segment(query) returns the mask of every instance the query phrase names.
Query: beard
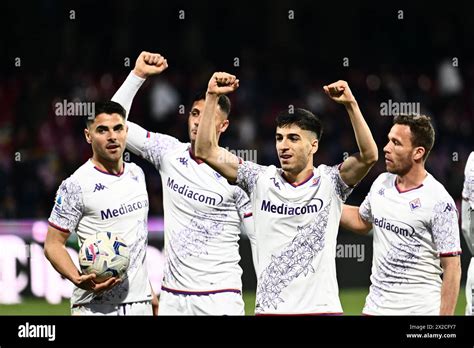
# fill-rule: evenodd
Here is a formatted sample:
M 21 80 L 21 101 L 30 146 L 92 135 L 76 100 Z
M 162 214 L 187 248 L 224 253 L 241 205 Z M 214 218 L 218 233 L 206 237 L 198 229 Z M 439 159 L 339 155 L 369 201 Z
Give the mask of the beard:
M 412 163 L 407 159 L 405 159 L 400 161 L 395 164 L 394 162 L 391 162 L 390 165 L 386 165 L 386 168 L 387 172 L 397 175 L 402 176 L 406 174 L 410 171 L 412 167 Z

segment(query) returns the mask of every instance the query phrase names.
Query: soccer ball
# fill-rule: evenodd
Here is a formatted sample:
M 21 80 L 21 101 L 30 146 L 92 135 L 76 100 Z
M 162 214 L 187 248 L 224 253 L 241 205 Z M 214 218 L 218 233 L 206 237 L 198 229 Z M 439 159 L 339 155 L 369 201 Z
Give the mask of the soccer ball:
M 112 277 L 123 278 L 128 268 L 130 259 L 129 252 L 129 248 L 121 238 L 109 232 L 98 232 L 97 234 L 87 237 L 81 247 L 79 253 L 79 262 L 81 269 L 84 274 L 88 274 L 95 273 L 96 275 L 94 282 L 98 283 L 103 282 Z

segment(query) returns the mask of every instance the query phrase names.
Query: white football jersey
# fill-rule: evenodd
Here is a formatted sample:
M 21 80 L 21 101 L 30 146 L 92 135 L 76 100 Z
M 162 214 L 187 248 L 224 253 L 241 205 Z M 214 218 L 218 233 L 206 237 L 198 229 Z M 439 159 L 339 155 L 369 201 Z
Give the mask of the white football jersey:
M 474 255 L 474 228 L 472 228 L 471 213 L 474 209 L 474 152 L 471 152 L 465 167 L 465 173 L 462 195 L 462 231 L 466 239 L 466 241 L 471 252 L 471 255 Z
M 176 138 L 158 133 L 151 133 L 132 122 L 128 122 L 129 130 L 127 145 L 128 149 L 152 163 L 161 175 L 163 196 L 165 245 L 164 243 L 165 258 L 164 277 L 162 285 L 163 290 L 177 294 L 209 294 L 221 292 L 233 292 L 240 293 L 242 288 L 239 248 L 238 243 L 242 222 L 247 220 L 246 231 L 251 239 L 253 226 L 249 199 L 245 192 L 235 185 L 230 185 L 227 180 L 202 161 L 196 160 L 190 152 L 190 143 L 180 143 Z
M 116 175 L 105 172 L 95 167 L 90 159 L 68 178 L 62 182 L 57 192 L 54 205 L 49 220 L 50 225 L 62 231 L 77 234 L 80 247 L 87 237 L 98 232 L 110 232 L 121 237 L 129 247 L 130 253 L 130 264 L 125 277 L 121 283 L 99 297 L 92 292 L 75 287 L 71 300 L 72 305 L 88 303 L 97 304 L 115 304 L 151 300 L 152 296 L 146 265 L 146 251 L 148 238 L 147 221 L 149 203 L 143 170 L 133 163 L 124 163 L 124 168 L 121 174 Z
M 471 253 L 471 259 L 467 274 L 466 285 L 466 315 L 473 315 L 474 281 L 474 228 L 472 219 L 472 215 L 474 210 L 474 152 L 471 152 L 465 167 L 465 175 L 462 196 L 462 231 Z
M 370 290 L 362 313 L 369 315 L 438 315 L 440 310 L 441 292 L 441 269 L 440 256 L 455 256 L 461 253 L 457 211 L 454 201 L 442 185 L 433 176 L 428 173 L 422 185 L 414 189 L 401 192 L 397 187 L 395 174 L 383 173 L 374 182 L 367 196 L 359 209 L 359 213 L 363 219 L 372 223 L 374 231 L 373 256 Z
M 238 166 L 237 182 L 250 196 L 255 226 L 256 245 L 257 285 L 256 314 L 341 314 L 342 310 L 338 294 L 335 259 L 336 253 L 336 240 L 343 203 L 352 190 L 341 179 L 338 166 L 331 167 L 323 165 L 313 169 L 312 176 L 295 187 L 282 177 L 282 170 L 273 166 L 262 166 L 249 162 L 244 162 Z

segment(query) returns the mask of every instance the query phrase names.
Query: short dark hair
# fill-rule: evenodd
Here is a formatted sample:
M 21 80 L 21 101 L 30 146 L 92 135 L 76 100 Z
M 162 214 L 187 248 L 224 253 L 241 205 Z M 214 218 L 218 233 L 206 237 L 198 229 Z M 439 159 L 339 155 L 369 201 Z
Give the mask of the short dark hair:
M 318 116 L 307 110 L 301 108 L 297 108 L 293 110 L 286 110 L 282 112 L 277 116 L 276 121 L 276 125 L 281 128 L 290 125 L 295 124 L 303 130 L 313 131 L 316 135 L 319 142 L 321 138 L 323 131 L 323 127 L 321 122 Z
M 220 108 L 224 113 L 227 117 L 230 113 L 231 109 L 231 102 L 229 98 L 225 95 L 221 93 L 218 100 L 218 104 Z M 206 96 L 206 92 L 200 92 L 196 94 L 192 100 L 192 104 L 201 100 L 205 100 Z
M 92 118 L 88 117 L 85 122 L 86 122 L 86 127 L 89 127 L 94 121 L 97 116 L 103 113 L 110 114 L 116 113 L 120 115 L 125 121 L 126 117 L 126 111 L 119 103 L 112 101 L 106 101 L 104 102 L 98 102 L 94 103 L 94 117 Z
M 434 144 L 435 138 L 435 132 L 431 122 L 431 117 L 424 115 L 399 115 L 393 118 L 393 124 L 407 125 L 410 129 L 411 133 L 411 140 L 412 144 L 416 147 L 420 146 L 425 148 L 425 153 L 422 160 L 426 160 Z

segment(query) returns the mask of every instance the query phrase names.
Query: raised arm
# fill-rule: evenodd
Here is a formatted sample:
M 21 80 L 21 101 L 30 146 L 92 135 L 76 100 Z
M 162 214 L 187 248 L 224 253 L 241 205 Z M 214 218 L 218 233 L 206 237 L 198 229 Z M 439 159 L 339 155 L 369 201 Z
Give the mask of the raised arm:
M 160 54 L 143 51 L 136 60 L 135 67 L 121 86 L 117 91 L 112 98 L 112 101 L 116 102 L 125 107 L 127 119 L 129 114 L 133 100 L 139 89 L 148 77 L 153 75 L 157 75 L 164 71 L 168 66 L 167 60 L 162 56 Z
M 342 179 L 347 185 L 351 186 L 355 185 L 362 180 L 378 159 L 378 149 L 370 130 L 359 108 L 358 104 L 349 87 L 347 82 L 341 80 L 323 87 L 325 92 L 330 98 L 339 103 L 344 105 L 349 115 L 355 135 L 359 150 L 359 153 L 353 154 L 344 161 L 340 169 L 340 174 Z
M 218 101 L 219 95 L 230 93 L 238 88 L 239 82 L 234 75 L 222 72 L 218 72 L 213 74 L 209 82 L 203 111 L 203 115 L 199 124 L 197 134 L 195 148 L 195 155 L 206 163 L 215 170 L 225 177 L 230 183 L 235 183 L 237 178 L 237 171 L 239 163 L 239 158 L 226 150 L 218 146 L 216 131 L 216 113 L 218 105 Z
M 150 76 L 159 74 L 165 70 L 168 66 L 167 60 L 158 53 L 152 53 L 143 51 L 139 56 L 136 61 L 134 69 L 130 73 L 128 77 L 114 95 L 111 100 L 122 105 L 126 111 L 127 119 L 129 114 L 134 97 L 146 79 Z M 174 146 L 179 142 L 175 139 L 166 135 L 152 134 L 140 126 L 127 120 L 128 131 L 127 140 L 127 149 L 152 163 L 158 167 L 160 154 L 163 150 Z M 150 151 L 150 146 L 155 146 L 155 151 Z
M 372 225 L 370 222 L 366 221 L 360 216 L 359 211 L 359 207 L 355 206 L 352 206 L 344 204 L 340 222 L 340 226 L 345 229 L 353 232 L 358 234 L 365 235 L 372 229 Z

